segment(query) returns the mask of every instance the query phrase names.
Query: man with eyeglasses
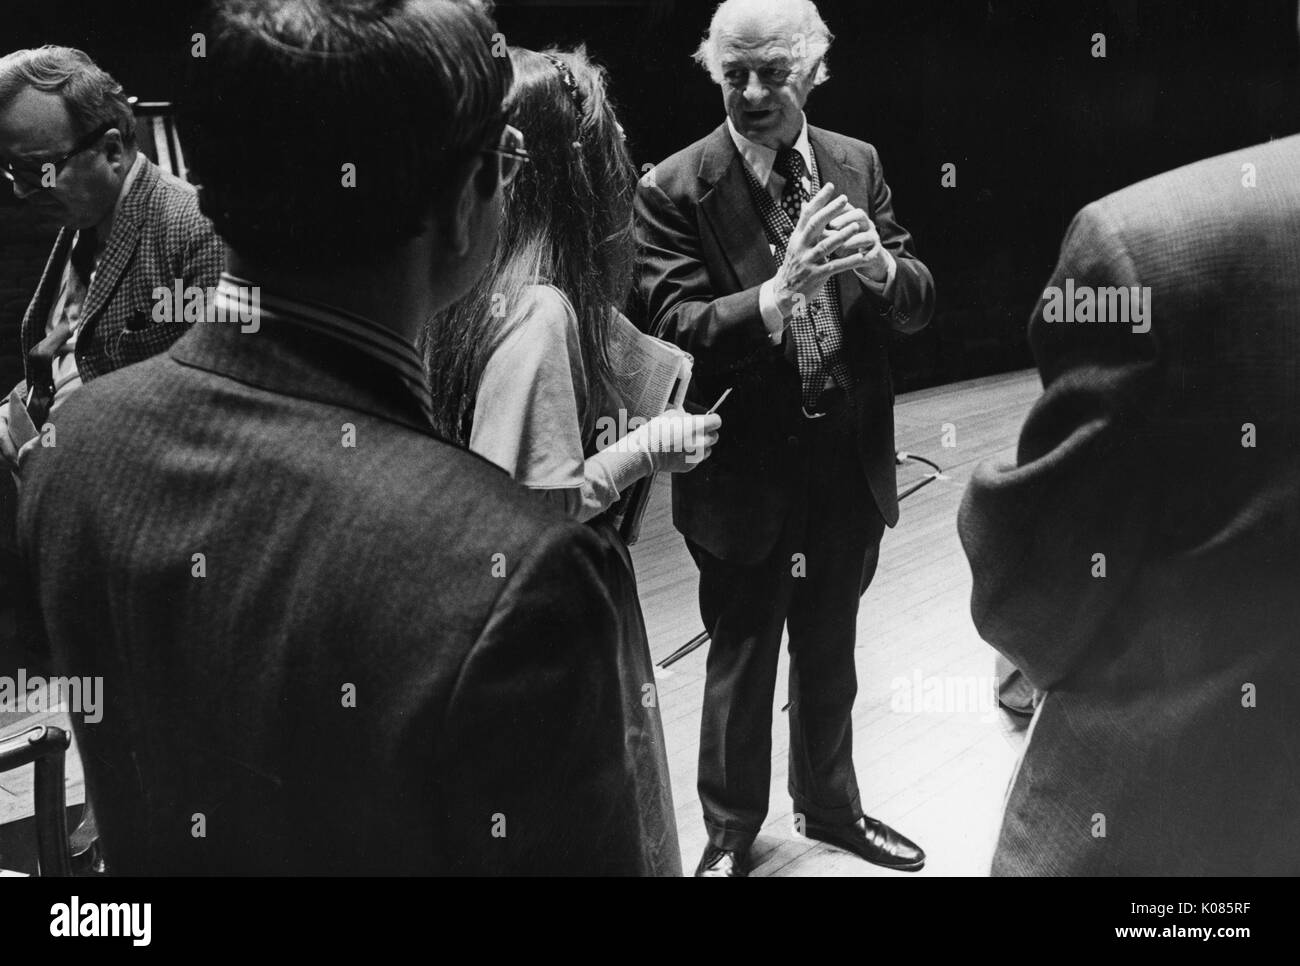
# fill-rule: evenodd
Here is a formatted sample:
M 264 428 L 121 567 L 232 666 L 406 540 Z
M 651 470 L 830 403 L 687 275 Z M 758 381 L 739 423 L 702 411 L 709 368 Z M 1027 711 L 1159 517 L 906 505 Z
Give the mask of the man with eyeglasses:
M 85 382 L 163 351 L 186 330 L 183 321 L 160 324 L 153 319 L 151 296 L 155 287 L 215 287 L 223 261 L 222 245 L 198 207 L 195 189 L 154 166 L 136 146 L 133 113 L 120 84 L 79 49 L 48 46 L 0 56 L 0 171 L 18 198 L 62 226 L 38 285 L 23 318 L 19 337 L 25 378 L 0 404 L 0 458 L 17 480 L 20 464 L 37 445 L 58 442 L 48 428 L 65 401 Z M 26 596 L 13 545 L 13 489 L 0 496 L 0 629 L 0 663 L 11 658 L 30 664 L 44 660 L 38 630 L 29 627 Z M 9 473 L 0 473 L 0 487 L 13 488 Z M 82 830 L 93 835 L 88 812 Z
M 57 447 L 36 449 L 26 464 L 19 530 L 54 650 L 71 666 L 104 678 L 103 721 L 74 725 L 109 867 L 122 874 L 640 874 L 634 777 L 626 766 L 618 666 L 623 621 L 607 588 L 620 560 L 584 526 L 545 508 L 494 465 L 435 436 L 416 335 L 435 312 L 465 294 L 488 265 L 501 221 L 502 184 L 527 157 L 520 134 L 504 125 L 511 61 L 491 55 L 496 27 L 478 7 L 453 0 L 227 0 L 215 4 L 181 117 L 204 208 L 230 250 L 214 323 L 196 325 L 165 354 L 82 389 L 61 412 Z M 222 320 L 252 314 L 257 326 Z
M 165 350 L 187 328 L 183 320 L 154 321 L 152 294 L 156 287 L 215 287 L 223 259 L 222 245 L 199 210 L 194 188 L 155 167 L 136 146 L 133 113 L 120 85 L 81 51 L 68 47 L 46 46 L 0 57 L 0 170 L 16 196 L 63 226 L 22 324 L 21 337 L 25 378 L 16 391 L 26 433 L 9 424 L 10 406 L 0 407 L 0 451 L 13 469 L 39 438 L 32 436 L 82 383 Z

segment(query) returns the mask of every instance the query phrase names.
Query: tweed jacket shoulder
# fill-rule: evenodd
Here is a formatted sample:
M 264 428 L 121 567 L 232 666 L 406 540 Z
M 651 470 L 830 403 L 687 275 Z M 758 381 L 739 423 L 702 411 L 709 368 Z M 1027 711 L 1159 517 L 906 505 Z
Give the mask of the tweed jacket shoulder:
M 201 214 L 195 187 L 161 170 L 147 158 L 118 211 L 87 296 L 84 321 L 75 354 L 83 382 L 162 352 L 188 329 L 184 320 L 154 321 L 154 290 L 160 286 L 172 290 L 179 279 L 182 286 L 215 287 L 223 267 L 224 249 L 206 217 Z M 49 313 L 58 291 L 75 232 L 67 228 L 60 231 L 21 326 L 25 378 L 30 382 L 32 373 L 27 353 L 44 338 Z

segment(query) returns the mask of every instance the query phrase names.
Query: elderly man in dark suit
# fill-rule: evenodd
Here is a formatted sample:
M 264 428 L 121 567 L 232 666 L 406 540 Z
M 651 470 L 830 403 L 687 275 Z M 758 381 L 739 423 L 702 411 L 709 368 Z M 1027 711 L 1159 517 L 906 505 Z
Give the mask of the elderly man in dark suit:
M 1013 464 L 981 466 L 966 492 L 958 523 L 974 577 L 972 612 L 980 633 L 1044 691 L 1008 798 L 993 866 L 995 875 L 1294 875 L 1300 872 L 1300 645 L 1300 158 L 1300 138 L 1292 137 L 1190 165 L 1125 189 L 1085 207 L 1069 226 L 1058 263 L 1028 330 L 1045 391 L 1026 418 Z
M 11 183 L 16 196 L 63 225 L 23 321 L 21 334 L 25 379 L 18 389 L 37 428 L 84 382 L 166 350 L 186 329 L 183 319 L 157 320 L 153 295 L 156 288 L 216 287 L 224 251 L 208 220 L 200 212 L 194 187 L 158 169 L 137 147 L 133 112 L 120 85 L 78 49 L 50 46 L 14 52 L 0 59 L 0 170 Z M 0 450 L 14 466 L 23 440 L 10 438 L 7 407 L 0 415 Z
M 831 842 L 887 867 L 915 871 L 925 862 L 921 849 L 862 810 L 853 764 L 851 711 L 856 693 L 855 628 L 860 595 L 874 575 L 882 531 L 897 520 L 891 385 L 886 350 L 893 333 L 917 331 L 929 322 L 935 300 L 932 278 L 896 217 L 877 151 L 867 143 L 809 126 L 802 111 L 812 88 L 827 77 L 828 29 L 809 0 L 729 0 L 718 8 L 697 57 L 721 88 L 727 119 L 716 131 L 658 165 L 644 177 L 638 189 L 639 293 L 650 330 L 690 350 L 698 361 L 691 400 L 705 406 L 728 387 L 727 432 L 707 464 L 673 482 L 673 517 L 700 569 L 700 609 L 711 639 L 701 734 L 699 789 L 710 840 L 696 874 L 735 877 L 749 873 L 749 851 L 768 808 L 773 697 L 782 630 L 788 625 L 790 644 L 790 783 L 798 827 L 811 837 Z
M 415 334 L 428 316 L 463 293 L 485 267 L 499 226 L 502 185 L 526 159 L 521 136 L 503 123 L 511 61 L 491 56 L 495 26 L 477 7 L 449 0 L 370 1 L 289 0 L 217 3 L 187 105 L 189 139 L 205 208 L 231 251 L 213 310 L 164 355 L 99 380 L 72 396 L 61 415 L 57 448 L 37 448 L 28 464 L 19 528 L 51 643 L 65 668 L 104 678 L 103 722 L 76 726 L 109 866 L 120 873 L 637 873 L 644 868 L 635 815 L 636 788 L 624 765 L 617 655 L 620 619 L 606 587 L 620 564 L 584 527 L 545 510 L 493 465 L 434 436 Z

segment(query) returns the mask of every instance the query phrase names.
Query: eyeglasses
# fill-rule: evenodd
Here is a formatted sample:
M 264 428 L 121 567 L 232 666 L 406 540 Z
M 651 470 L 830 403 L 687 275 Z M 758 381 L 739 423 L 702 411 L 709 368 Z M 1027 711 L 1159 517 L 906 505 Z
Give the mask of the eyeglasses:
M 506 125 L 497 147 L 485 149 L 485 153 L 496 154 L 499 159 L 499 181 L 503 187 L 511 183 L 525 163 L 529 163 L 532 159 L 525 147 L 524 134 L 512 125 Z
M 0 161 L 0 173 L 12 183 L 16 183 L 21 180 L 26 185 L 43 189 L 54 186 L 42 184 L 42 180 L 47 170 L 47 165 L 51 165 L 56 180 L 66 164 L 75 156 L 92 147 L 109 131 L 114 129 L 118 126 L 116 122 L 106 122 L 77 141 L 70 151 L 57 159 L 36 163 L 16 164 L 6 161 Z

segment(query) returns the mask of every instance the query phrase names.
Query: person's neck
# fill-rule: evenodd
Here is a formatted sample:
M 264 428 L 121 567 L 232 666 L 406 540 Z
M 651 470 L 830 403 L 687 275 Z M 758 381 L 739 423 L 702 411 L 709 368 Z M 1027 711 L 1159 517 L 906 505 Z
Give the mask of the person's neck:
M 801 115 L 799 123 L 793 130 L 787 130 L 780 133 L 777 138 L 775 150 L 779 151 L 794 149 L 798 143 L 804 131 L 805 123 Z
M 773 135 L 761 135 L 757 137 L 748 137 L 741 132 L 741 136 L 753 144 L 773 152 L 779 153 L 783 150 L 792 149 L 798 141 L 803 128 L 799 128 L 791 135 L 785 132 Z
M 227 259 L 228 273 L 282 295 L 320 302 L 365 318 L 387 328 L 413 343 L 421 327 L 433 313 L 436 303 L 427 285 L 421 283 L 428 273 L 419 271 L 417 266 L 408 267 L 409 259 L 398 252 L 382 263 L 359 270 L 344 267 L 333 269 L 326 273 L 293 271 L 264 267 L 229 250 Z

